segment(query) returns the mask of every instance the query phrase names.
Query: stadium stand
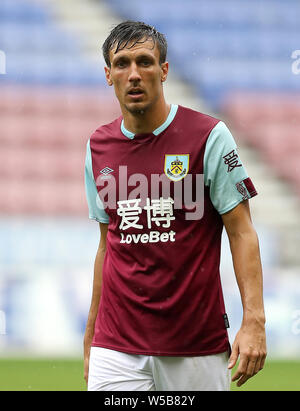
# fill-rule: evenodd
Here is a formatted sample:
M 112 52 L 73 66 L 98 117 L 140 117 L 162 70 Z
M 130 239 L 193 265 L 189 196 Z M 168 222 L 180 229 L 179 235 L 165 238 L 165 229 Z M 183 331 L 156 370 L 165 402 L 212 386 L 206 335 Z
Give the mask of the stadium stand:
M 53 10 L 49 5 L 27 0 L 6 0 L 0 2 L 0 49 L 5 51 L 7 63 L 6 76 L 0 76 L 1 97 L 0 102 L 0 119 L 1 123 L 0 144 L 0 186 L 1 192 L 0 209 L 2 214 L 9 215 L 83 215 L 86 211 L 86 202 L 84 196 L 83 174 L 85 145 L 91 133 L 102 123 L 106 123 L 120 114 L 119 110 L 104 86 L 104 76 L 98 65 L 83 56 L 82 47 L 76 35 L 60 28 L 55 19 Z
M 113 92 L 105 86 L 100 50 L 102 42 L 113 24 L 128 18 L 143 20 L 156 26 L 167 35 L 169 46 L 169 59 L 172 69 L 165 89 L 173 95 L 167 101 L 190 106 L 196 94 L 195 104 L 205 104 L 200 110 L 224 119 L 232 129 L 241 149 L 241 155 L 260 193 L 251 204 L 261 239 L 266 285 L 266 300 L 269 310 L 269 339 L 271 348 L 279 353 L 299 353 L 299 337 L 291 334 L 289 317 L 299 300 L 296 276 L 291 290 L 287 278 L 300 261 L 298 246 L 300 238 L 299 197 L 292 196 L 286 184 L 289 180 L 300 196 L 299 149 L 300 109 L 299 104 L 300 76 L 292 72 L 292 52 L 299 48 L 299 2 L 295 0 L 226 0 L 184 0 L 142 2 L 135 0 L 0 0 L 0 51 L 5 51 L 7 67 L 6 74 L 0 76 L 0 250 L 0 310 L 7 315 L 7 335 L 0 342 L 4 356 L 11 349 L 33 349 L 34 353 L 46 354 L 60 352 L 69 355 L 76 340 L 81 356 L 83 331 L 90 297 L 89 280 L 99 234 L 96 227 L 88 222 L 83 177 L 85 146 L 90 135 L 100 124 L 108 122 L 120 114 Z M 223 264 L 228 264 L 227 275 L 228 308 L 231 313 L 231 331 L 239 321 L 240 299 L 232 297 L 232 263 L 229 249 L 224 248 Z M 288 349 L 282 350 L 283 341 Z
M 278 176 L 291 182 L 294 186 L 296 191 L 300 196 L 300 169 L 299 165 L 300 151 L 300 142 L 299 138 L 300 124 L 300 101 L 298 97 L 288 94 L 264 93 L 247 93 L 231 95 L 228 99 L 228 102 L 224 103 L 223 111 L 226 115 L 232 125 L 242 138 L 260 152 L 264 160 L 273 167 Z
M 205 102 L 207 110 L 217 114 L 233 127 L 240 141 L 259 152 L 263 160 L 272 167 L 282 181 L 289 181 L 300 194 L 298 156 L 299 112 L 298 93 L 300 89 L 299 77 L 291 71 L 291 54 L 298 46 L 299 31 L 298 20 L 299 3 L 293 0 L 283 3 L 277 0 L 243 2 L 214 0 L 208 3 L 191 0 L 166 2 L 154 0 L 151 4 L 134 0 L 127 2 L 116 0 L 65 1 L 3 0 L 0 5 L 0 50 L 5 50 L 7 61 L 7 74 L 0 77 L 1 96 L 0 103 L 0 118 L 1 122 L 0 187 L 7 194 L 1 197 L 1 212 L 7 214 L 41 214 L 52 215 L 67 214 L 86 215 L 82 171 L 86 141 L 94 129 L 116 117 L 120 111 L 110 89 L 106 89 L 101 60 L 94 59 L 104 37 L 113 23 L 122 18 L 137 19 L 152 23 L 167 35 L 169 43 L 169 60 L 182 81 Z M 54 184 L 65 186 L 65 190 L 76 194 L 64 198 Z M 103 14 L 104 6 L 115 13 L 115 20 Z M 98 4 L 103 10 L 98 14 Z

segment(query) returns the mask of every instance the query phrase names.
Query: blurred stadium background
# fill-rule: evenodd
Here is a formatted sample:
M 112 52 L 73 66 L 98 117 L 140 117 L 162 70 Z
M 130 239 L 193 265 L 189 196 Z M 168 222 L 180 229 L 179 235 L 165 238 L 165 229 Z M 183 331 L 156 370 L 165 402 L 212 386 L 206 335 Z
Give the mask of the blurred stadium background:
M 82 340 L 90 301 L 94 259 L 99 238 L 98 225 L 88 219 L 83 176 L 86 143 L 90 135 L 98 126 L 114 119 L 120 112 L 112 89 L 105 84 L 101 46 L 113 25 L 124 19 L 140 20 L 154 25 L 168 37 L 171 74 L 165 87 L 168 102 L 185 105 L 219 117 L 230 127 L 240 148 L 240 155 L 260 194 L 251 201 L 253 219 L 259 235 L 263 262 L 269 361 L 289 361 L 295 365 L 300 359 L 300 230 L 299 204 L 300 196 L 300 28 L 299 24 L 300 4 L 298 0 L 209 0 L 182 0 L 144 2 L 136 0 L 0 0 L 0 389 L 18 389 L 16 358 L 46 358 L 75 359 L 80 379 L 81 372 Z M 233 271 L 228 242 L 225 235 L 222 256 L 222 277 L 225 299 L 231 327 L 229 331 L 232 342 L 241 320 L 241 303 Z M 279 390 L 288 382 L 282 376 L 273 387 Z M 51 369 L 55 381 L 58 377 L 54 365 Z M 30 376 L 28 361 L 23 373 Z M 25 389 L 31 389 L 33 384 L 26 380 Z M 44 389 L 53 387 L 49 381 Z

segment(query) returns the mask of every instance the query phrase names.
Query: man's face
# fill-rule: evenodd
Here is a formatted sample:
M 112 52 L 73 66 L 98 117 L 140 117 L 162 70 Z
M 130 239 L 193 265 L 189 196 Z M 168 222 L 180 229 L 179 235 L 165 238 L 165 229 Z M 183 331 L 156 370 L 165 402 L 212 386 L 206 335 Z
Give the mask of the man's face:
M 106 78 L 109 85 L 113 85 L 121 107 L 132 113 L 140 113 L 145 111 L 156 103 L 162 95 L 162 82 L 166 81 L 168 70 L 168 63 L 159 64 L 159 51 L 157 46 L 153 47 L 153 41 L 150 39 L 143 43 L 139 43 L 131 48 L 125 48 L 119 51 L 115 54 L 115 48 L 110 51 L 111 68 L 105 67 Z

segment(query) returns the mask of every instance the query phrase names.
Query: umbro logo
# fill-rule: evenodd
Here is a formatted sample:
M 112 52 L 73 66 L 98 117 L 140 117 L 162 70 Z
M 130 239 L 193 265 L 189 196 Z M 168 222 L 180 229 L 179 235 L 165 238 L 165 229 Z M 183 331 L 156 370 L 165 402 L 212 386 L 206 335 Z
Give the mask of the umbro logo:
M 103 168 L 100 172 L 101 174 L 106 175 L 107 175 L 114 171 L 114 170 L 108 167 Z
M 103 179 L 106 178 L 110 178 L 109 174 L 113 172 L 114 170 L 108 167 L 103 168 L 100 172 L 102 174 L 101 178 Z

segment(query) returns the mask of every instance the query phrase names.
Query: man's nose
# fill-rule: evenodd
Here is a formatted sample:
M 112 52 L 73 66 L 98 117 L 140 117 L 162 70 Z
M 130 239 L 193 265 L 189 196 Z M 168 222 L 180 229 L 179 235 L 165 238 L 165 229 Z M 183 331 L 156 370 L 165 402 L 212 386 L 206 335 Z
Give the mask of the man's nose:
M 130 71 L 128 79 L 131 82 L 135 82 L 141 80 L 141 77 L 139 72 L 138 67 L 134 62 L 130 67 Z

